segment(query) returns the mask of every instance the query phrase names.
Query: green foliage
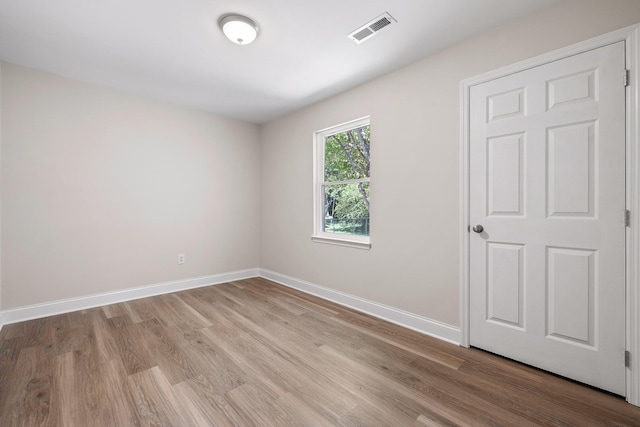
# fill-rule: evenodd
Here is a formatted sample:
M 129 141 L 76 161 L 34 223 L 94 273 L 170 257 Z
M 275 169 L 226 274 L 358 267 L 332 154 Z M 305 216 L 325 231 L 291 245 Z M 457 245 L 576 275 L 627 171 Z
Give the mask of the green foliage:
M 369 235 L 369 218 L 353 219 L 334 219 L 327 219 L 325 223 L 325 231 L 334 233 L 351 234 L 365 236 Z
M 348 184 L 327 186 L 326 193 L 327 198 L 332 199 L 336 202 L 331 216 L 335 218 L 343 218 L 347 219 L 360 218 L 369 218 L 369 211 L 362 193 L 363 190 L 368 200 L 369 194 L 369 183 L 359 183 L 357 184 Z
M 365 126 L 326 137 L 325 143 L 325 182 L 356 180 L 370 178 L 370 126 Z M 335 219 L 348 219 L 369 218 L 369 182 L 357 182 L 331 185 L 325 186 L 325 214 Z
M 330 136 L 325 139 L 325 181 L 340 181 L 365 178 L 369 178 L 370 160 L 370 127 L 366 126 Z

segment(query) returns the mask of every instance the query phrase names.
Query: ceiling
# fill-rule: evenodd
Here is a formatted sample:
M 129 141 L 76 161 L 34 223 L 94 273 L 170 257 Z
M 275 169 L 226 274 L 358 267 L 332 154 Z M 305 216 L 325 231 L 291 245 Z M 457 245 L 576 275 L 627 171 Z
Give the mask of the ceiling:
M 0 0 L 0 60 L 134 93 L 168 101 L 256 123 L 263 123 L 397 69 L 488 29 L 554 4 L 557 0 L 91 0 Z M 255 20 L 261 29 L 258 38 L 252 45 L 238 46 L 228 41 L 217 26 L 218 16 L 230 12 L 241 13 Z M 361 44 L 354 43 L 346 35 L 386 11 L 398 21 Z

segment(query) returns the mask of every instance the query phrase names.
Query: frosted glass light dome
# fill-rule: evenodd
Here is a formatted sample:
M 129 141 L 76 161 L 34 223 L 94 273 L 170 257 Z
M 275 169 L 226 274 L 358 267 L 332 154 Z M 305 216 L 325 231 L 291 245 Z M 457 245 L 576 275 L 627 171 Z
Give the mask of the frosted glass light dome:
M 248 45 L 256 39 L 258 32 L 258 28 L 255 22 L 249 18 L 241 15 L 231 14 L 225 14 L 219 18 L 218 24 L 227 38 L 234 43 L 241 45 Z

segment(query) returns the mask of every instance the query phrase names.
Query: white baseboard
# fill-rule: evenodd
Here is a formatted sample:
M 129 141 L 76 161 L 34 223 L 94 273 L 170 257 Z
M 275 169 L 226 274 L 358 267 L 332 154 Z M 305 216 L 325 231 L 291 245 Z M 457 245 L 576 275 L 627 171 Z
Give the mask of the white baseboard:
M 259 268 L 250 269 L 187 279 L 115 291 L 33 305 L 20 307 L 0 312 L 0 330 L 4 324 L 8 324 L 65 313 L 142 298 L 195 288 L 218 284 L 255 277 L 259 276 Z
M 457 345 L 460 344 L 461 334 L 459 328 L 381 304 L 265 269 L 254 268 L 245 270 L 187 279 L 74 298 L 27 306 L 20 307 L 0 312 L 0 330 L 3 325 L 86 309 L 184 290 L 230 282 L 259 276 L 272 281 L 336 303 L 390 322 Z
M 460 346 L 461 333 L 459 328 L 381 304 L 311 283 L 288 276 L 264 269 L 259 269 L 259 275 L 269 280 L 336 303 L 410 329 Z

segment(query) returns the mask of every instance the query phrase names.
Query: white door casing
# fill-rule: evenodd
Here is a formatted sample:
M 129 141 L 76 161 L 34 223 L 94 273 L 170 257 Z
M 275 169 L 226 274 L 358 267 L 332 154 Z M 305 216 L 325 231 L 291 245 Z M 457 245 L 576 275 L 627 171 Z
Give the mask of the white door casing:
M 621 395 L 625 395 L 625 316 L 625 231 L 625 86 L 621 75 L 625 68 L 624 41 L 503 77 L 470 88 L 470 222 L 483 225 L 484 231 L 472 235 L 470 241 L 470 344 Z
M 640 89 L 637 84 L 640 77 L 640 23 L 536 57 L 461 81 L 461 229 L 461 324 L 460 333 L 462 346 L 470 346 L 470 251 L 471 239 L 477 237 L 476 233 L 466 231 L 470 224 L 470 188 L 471 184 L 469 167 L 470 151 L 470 95 L 472 88 L 478 85 L 565 58 L 619 42 L 624 42 L 625 60 L 629 78 L 626 92 L 626 208 L 630 210 L 629 225 L 626 229 L 626 306 L 620 307 L 620 311 L 625 312 L 627 356 L 630 362 L 626 369 L 626 388 L 625 393 L 628 402 L 640 406 L 640 369 L 636 369 L 640 364 L 640 225 L 639 221 L 640 203 L 640 118 L 639 111 Z M 567 266 L 574 260 L 578 268 L 585 263 L 584 257 L 571 258 L 572 255 L 586 255 L 582 253 L 567 253 L 551 251 L 554 258 Z M 508 154 L 509 146 L 508 141 L 494 141 L 494 146 Z M 499 254 L 505 249 L 497 244 L 494 255 Z M 504 312 L 497 315 L 513 317 L 513 313 Z M 495 173 L 509 173 L 509 169 Z M 587 254 L 586 264 L 591 262 Z M 562 281 L 563 277 L 558 277 L 556 281 Z M 504 210 L 504 206 L 496 206 Z M 545 269 L 544 277 L 548 277 Z

